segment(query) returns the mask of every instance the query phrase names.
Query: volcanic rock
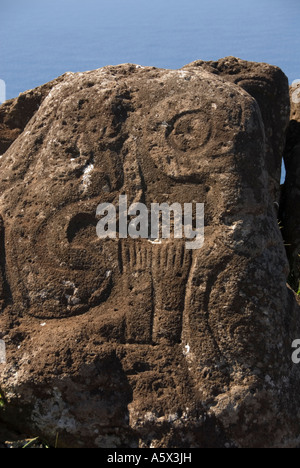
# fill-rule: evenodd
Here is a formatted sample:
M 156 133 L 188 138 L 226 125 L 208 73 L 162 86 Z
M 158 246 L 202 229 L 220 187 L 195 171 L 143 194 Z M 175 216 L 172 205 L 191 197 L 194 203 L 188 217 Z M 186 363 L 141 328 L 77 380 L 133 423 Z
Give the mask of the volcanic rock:
M 18 136 L 22 133 L 27 124 L 39 108 L 43 100 L 48 94 L 53 86 L 54 86 L 64 79 L 64 75 L 50 82 L 35 89 L 23 93 L 17 98 L 6 101 L 0 108 L 0 156 L 4 153 Z
M 290 121 L 287 133 L 286 144 L 284 152 L 284 160 L 286 172 L 286 176 L 282 191 L 280 206 L 280 221 L 288 259 L 290 266 L 289 282 L 296 291 L 300 291 L 300 181 L 300 88 L 300 83 L 295 83 L 290 88 L 291 112 Z
M 259 106 L 264 124 L 265 136 L 265 162 L 268 175 L 268 182 L 270 194 L 273 198 L 275 203 L 279 203 L 280 195 L 280 191 L 278 187 L 278 180 L 281 174 L 281 164 L 285 141 L 284 134 L 289 118 L 290 107 L 289 102 L 289 93 L 288 82 L 286 77 L 279 68 L 265 63 L 259 63 L 243 61 L 234 57 L 227 57 L 216 62 L 196 61 L 186 67 L 201 67 L 213 73 L 223 77 L 227 80 L 240 86 L 255 98 Z
M 167 70 L 126 64 L 83 73 L 70 73 L 45 86 L 24 94 L 0 108 L 4 129 L 0 137 L 5 151 L 0 159 L 0 286 L 0 337 L 6 344 L 6 364 L 1 364 L 1 397 L 0 418 L 16 429 L 68 447 L 298 447 L 300 440 L 298 427 L 300 368 L 291 361 L 292 342 L 300 336 L 299 306 L 293 292 L 286 285 L 289 267 L 277 219 L 276 202 L 280 185 L 281 152 L 289 119 L 288 79 L 278 68 L 229 58 L 212 63 L 195 62 L 180 70 Z M 205 241 L 200 249 L 186 250 L 185 239 L 98 238 L 96 210 L 100 203 L 118 204 L 120 194 L 128 196 L 128 204 L 139 202 L 150 208 L 151 203 L 205 203 Z M 24 99 L 28 106 L 23 114 Z

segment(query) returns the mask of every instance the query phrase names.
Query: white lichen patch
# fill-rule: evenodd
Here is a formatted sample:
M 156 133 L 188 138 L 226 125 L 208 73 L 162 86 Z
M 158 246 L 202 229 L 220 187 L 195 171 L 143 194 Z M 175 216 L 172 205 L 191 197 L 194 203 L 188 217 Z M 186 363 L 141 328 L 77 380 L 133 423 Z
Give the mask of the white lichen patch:
M 31 415 L 31 419 L 41 431 L 47 431 L 47 433 L 52 432 L 53 436 L 60 430 L 65 430 L 66 432 L 73 433 L 76 429 L 76 421 L 70 413 L 66 403 L 63 400 L 61 392 L 57 388 L 53 388 L 51 398 L 40 400 L 42 399 L 37 399 L 35 403 L 34 408 Z
M 191 364 L 191 363 L 195 362 L 195 360 L 196 358 L 194 353 L 192 352 L 191 347 L 189 344 L 190 343 L 188 343 L 184 345 L 182 350 L 183 354 L 187 361 L 187 362 Z
M 94 169 L 94 164 L 88 164 L 90 165 L 86 166 L 83 172 L 82 180 L 82 184 L 85 190 L 91 183 L 91 175 Z
M 191 72 L 188 70 L 180 70 L 176 71 L 178 75 L 180 78 L 189 79 L 191 75 Z

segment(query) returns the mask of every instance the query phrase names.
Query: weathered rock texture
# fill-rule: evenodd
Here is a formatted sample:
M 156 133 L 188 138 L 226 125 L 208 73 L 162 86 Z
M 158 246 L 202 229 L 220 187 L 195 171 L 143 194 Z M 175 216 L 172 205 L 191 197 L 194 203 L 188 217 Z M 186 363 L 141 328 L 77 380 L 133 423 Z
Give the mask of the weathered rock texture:
M 41 104 L 43 100 L 54 86 L 64 79 L 65 75 L 64 75 L 38 88 L 21 94 L 19 98 L 6 101 L 0 108 L 0 155 L 4 153 L 18 136 L 22 133 L 24 129 Z
M 287 133 L 287 139 L 284 154 L 284 159 L 286 170 L 286 179 L 282 189 L 282 194 L 280 206 L 280 218 L 283 236 L 286 247 L 287 255 L 290 265 L 290 269 L 289 282 L 296 291 L 300 291 L 300 197 L 300 82 L 297 86 L 296 83 L 290 87 L 291 113 L 291 118 Z
M 281 175 L 281 164 L 285 141 L 283 137 L 283 132 L 286 128 L 289 109 L 288 101 L 289 99 L 289 90 L 287 84 L 287 78 L 278 67 L 272 67 L 268 64 L 243 61 L 232 57 L 228 57 L 215 62 L 196 61 L 185 68 L 197 66 L 223 77 L 227 80 L 238 85 L 248 92 L 258 103 L 264 124 L 265 136 L 265 162 L 268 175 L 268 183 L 270 194 L 276 203 L 279 203 L 280 193 L 278 185 L 278 181 Z
M 0 108 L 1 120 L 12 133 L 0 137 L 7 146 L 13 141 L 0 160 L 1 336 L 7 347 L 7 365 L 1 365 L 0 391 L 5 402 L 0 418 L 20 429 L 54 440 L 58 432 L 61 446 L 78 447 L 290 447 L 299 446 L 299 368 L 291 362 L 291 342 L 300 336 L 299 308 L 293 292 L 286 286 L 288 264 L 274 205 L 279 192 L 281 157 L 289 115 L 288 82 L 283 73 L 276 67 L 228 58 L 215 63 L 195 62 L 181 70 L 164 70 L 125 64 L 80 74 L 68 74 L 53 83 L 24 94 Z M 149 206 L 152 202 L 205 203 L 205 244 L 200 250 L 185 250 L 184 239 L 168 239 L 156 244 L 147 239 L 99 239 L 96 235 L 96 207 L 105 201 L 118 205 L 119 194 L 128 194 L 128 204 L 138 200 Z M 28 103 L 28 111 L 24 117 L 23 102 Z

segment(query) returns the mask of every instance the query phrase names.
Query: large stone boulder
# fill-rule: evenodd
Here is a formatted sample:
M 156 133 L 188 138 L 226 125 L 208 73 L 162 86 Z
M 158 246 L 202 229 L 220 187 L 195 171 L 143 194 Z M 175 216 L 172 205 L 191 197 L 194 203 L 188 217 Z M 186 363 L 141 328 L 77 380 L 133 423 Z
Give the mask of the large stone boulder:
M 287 131 L 286 146 L 284 152 L 284 160 L 286 172 L 286 176 L 282 191 L 280 207 L 280 221 L 288 259 L 290 266 L 289 282 L 294 289 L 300 292 L 300 83 L 295 82 L 290 88 L 291 113 L 289 126 Z
M 0 108 L 0 156 L 4 153 L 18 136 L 22 133 L 27 124 L 30 120 L 52 88 L 57 84 L 64 79 L 65 75 L 60 77 L 35 89 L 23 93 L 17 98 L 6 101 Z
M 283 147 L 289 116 L 288 81 L 278 68 L 229 58 L 214 64 L 193 63 L 181 70 L 166 70 L 127 64 L 84 73 L 66 74 L 42 92 L 40 88 L 22 95 L 5 107 L 6 123 L 15 109 L 10 129 L 19 128 L 0 160 L 0 301 L 0 337 L 6 344 L 6 364 L 1 364 L 1 392 L 0 419 L 19 429 L 69 447 L 296 447 L 299 443 L 299 387 L 300 369 L 291 360 L 293 340 L 300 338 L 299 308 L 294 294 L 286 285 L 289 267 L 277 219 L 276 198 L 279 191 L 281 159 L 277 151 Z M 188 250 L 184 239 L 112 238 L 102 239 L 96 236 L 96 208 L 101 203 L 118 204 L 120 195 L 127 195 L 128 204 L 139 202 L 149 207 L 154 203 L 205 203 L 205 239 L 202 248 Z M 39 106 L 30 107 L 30 118 L 25 126 L 15 123 L 23 117 L 20 101 L 31 102 L 34 96 L 39 96 Z
M 281 164 L 285 143 L 284 134 L 287 124 L 288 117 L 290 109 L 289 100 L 289 90 L 286 77 L 279 68 L 265 63 L 259 63 L 243 61 L 234 57 L 227 57 L 216 62 L 212 61 L 208 62 L 200 61 L 196 61 L 186 66 L 186 68 L 195 67 L 200 67 L 226 79 L 227 80 L 240 86 L 255 98 L 259 107 L 264 124 L 265 136 L 265 163 L 268 174 L 268 183 L 270 194 L 276 204 L 279 204 L 280 192 L 278 181 L 281 175 Z

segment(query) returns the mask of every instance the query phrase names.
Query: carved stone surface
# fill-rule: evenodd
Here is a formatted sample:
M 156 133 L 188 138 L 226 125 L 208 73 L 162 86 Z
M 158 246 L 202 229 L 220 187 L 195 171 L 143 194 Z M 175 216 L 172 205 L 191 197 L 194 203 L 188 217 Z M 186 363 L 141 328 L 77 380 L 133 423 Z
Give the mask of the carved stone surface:
M 7 364 L 1 366 L 0 388 L 5 404 L 0 410 L 0 419 L 54 441 L 58 433 L 60 446 L 95 447 L 218 447 L 295 446 L 300 443 L 297 420 L 299 370 L 291 361 L 291 342 L 300 336 L 299 307 L 293 294 L 286 286 L 288 265 L 274 206 L 274 195 L 279 189 L 280 160 L 266 143 L 271 126 L 276 123 L 276 142 L 283 146 L 288 117 L 289 100 L 284 98 L 272 108 L 272 123 L 263 115 L 262 106 L 270 106 L 262 96 L 282 83 L 281 96 L 286 96 L 286 77 L 277 68 L 227 59 L 246 75 L 254 70 L 251 83 L 260 75 L 261 101 L 229 79 L 194 63 L 181 70 L 164 70 L 127 64 L 79 74 L 66 74 L 51 85 L 25 127 L 0 159 L 0 306 L 0 337 L 6 342 Z M 128 203 L 205 203 L 205 242 L 200 250 L 186 250 L 184 239 L 99 239 L 96 235 L 96 209 L 100 202 L 117 205 L 121 194 L 127 194 Z M 19 108 L 18 97 L 5 108 L 8 120 L 11 108 Z
M 278 186 L 278 182 L 281 172 L 281 162 L 285 143 L 284 134 L 289 118 L 290 107 L 289 100 L 289 91 L 287 78 L 278 67 L 272 66 L 266 63 L 257 63 L 249 62 L 232 57 L 227 57 L 216 62 L 195 61 L 184 68 L 201 67 L 238 85 L 248 92 L 257 101 L 264 122 L 265 138 L 265 162 L 268 175 L 268 182 L 270 194 L 276 203 L 279 203 L 280 193 Z
M 282 188 L 282 193 L 280 207 L 280 217 L 283 236 L 285 242 L 287 255 L 290 266 L 289 282 L 296 291 L 300 291 L 300 181 L 300 88 L 300 83 L 297 85 L 296 83 L 290 87 L 291 113 L 291 118 L 287 133 L 287 139 L 284 154 L 284 159 L 286 171 L 286 175 L 285 182 Z

